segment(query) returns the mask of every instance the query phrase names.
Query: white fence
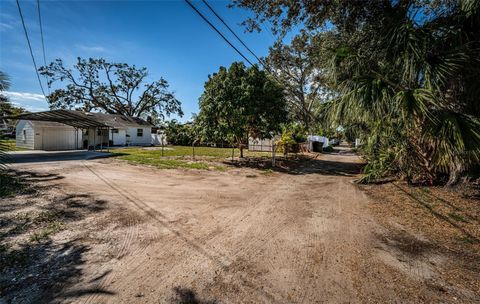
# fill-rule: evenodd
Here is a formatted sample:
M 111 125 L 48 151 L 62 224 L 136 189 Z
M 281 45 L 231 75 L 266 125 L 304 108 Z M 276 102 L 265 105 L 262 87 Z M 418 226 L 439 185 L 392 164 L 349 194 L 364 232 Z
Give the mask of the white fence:
M 151 144 L 154 145 L 167 145 L 167 139 L 165 135 L 163 134 L 151 134 Z
M 272 152 L 272 148 L 274 143 L 277 139 L 278 138 L 271 139 L 267 139 L 249 138 L 248 143 L 248 150 L 251 151 L 255 151 Z

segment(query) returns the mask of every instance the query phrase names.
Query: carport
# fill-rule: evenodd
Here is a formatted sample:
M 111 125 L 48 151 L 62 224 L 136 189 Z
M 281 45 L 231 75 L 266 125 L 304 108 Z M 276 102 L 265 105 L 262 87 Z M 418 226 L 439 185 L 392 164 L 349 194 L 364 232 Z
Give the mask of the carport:
M 93 130 L 93 145 L 90 144 L 90 140 L 89 139 L 86 148 L 89 150 L 91 146 L 95 151 L 97 143 L 96 137 L 98 130 L 103 135 L 102 130 L 107 130 L 106 134 L 108 138 L 110 126 L 96 120 L 82 112 L 72 110 L 58 109 L 60 110 L 55 110 L 33 113 L 21 114 L 11 118 L 21 120 L 53 122 L 64 124 L 73 127 L 75 130 L 75 148 L 78 149 L 79 129 L 82 136 L 81 130 Z M 103 149 L 103 141 L 100 141 L 100 148 Z M 109 148 L 109 140 L 107 140 L 107 148 Z

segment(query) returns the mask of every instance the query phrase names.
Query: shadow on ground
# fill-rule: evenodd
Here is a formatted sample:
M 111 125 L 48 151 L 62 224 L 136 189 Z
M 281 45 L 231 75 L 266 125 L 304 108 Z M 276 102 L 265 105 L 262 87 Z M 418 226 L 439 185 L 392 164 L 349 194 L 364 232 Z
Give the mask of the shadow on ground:
M 74 284 L 80 279 L 82 272 L 80 266 L 85 263 L 84 256 L 90 249 L 79 238 L 74 240 L 72 236 L 53 241 L 55 235 L 76 225 L 83 219 L 92 214 L 104 211 L 107 207 L 105 201 L 97 200 L 86 194 L 48 193 L 43 193 L 44 188 L 54 188 L 55 185 L 42 186 L 39 182 L 61 180 L 63 176 L 50 173 L 41 174 L 34 172 L 9 170 L 10 185 L 15 187 L 14 191 L 10 189 L 0 200 L 0 302 L 13 303 L 49 303 L 83 294 L 96 293 L 109 294 L 108 291 L 97 289 L 76 291 L 69 294 L 61 293 L 65 289 Z
M 239 167 L 245 167 L 264 170 L 269 169 L 273 171 L 295 175 L 313 174 L 317 174 L 337 176 L 353 176 L 359 174 L 364 165 L 360 163 L 338 161 L 334 161 L 318 159 L 302 155 L 296 155 L 289 158 L 282 157 L 276 160 L 276 166 L 272 168 L 272 160 L 268 157 L 250 157 L 232 162 L 227 161 L 223 162 L 225 165 Z
M 172 299 L 172 304 L 217 304 L 218 302 L 214 300 L 203 300 L 198 297 L 196 293 L 192 290 L 187 288 L 175 287 L 173 290 L 175 294 L 173 298 Z
M 454 228 L 461 234 L 472 242 L 479 243 L 480 241 L 478 238 L 470 233 L 458 223 L 457 223 L 455 219 L 444 214 L 438 211 L 433 207 L 432 202 L 419 195 L 420 194 L 411 191 L 416 188 L 409 188 L 410 192 L 394 183 L 392 183 L 395 187 L 406 195 L 420 206 L 424 208 L 433 216 Z M 447 205 L 453 209 L 459 209 L 454 207 L 451 203 L 444 200 L 426 192 L 422 193 L 431 197 L 436 201 Z M 467 219 L 476 220 L 474 217 L 467 215 Z M 465 221 L 464 219 L 461 220 Z
M 478 280 L 480 272 L 480 260 L 478 224 L 478 203 L 473 200 L 464 199 L 454 195 L 442 188 L 407 185 L 404 181 L 379 185 L 361 186 L 373 200 L 371 206 L 372 213 L 376 219 L 384 228 L 381 233 L 375 233 L 377 247 L 380 251 L 381 257 L 386 251 L 389 263 L 409 276 L 424 283 L 419 285 L 420 288 L 426 287 L 425 292 L 432 292 L 429 296 L 433 302 L 442 302 L 446 296 L 456 297 L 458 302 L 473 303 L 478 299 Z
M 14 152 L 7 154 L 6 161 L 8 163 L 17 163 L 15 164 L 24 163 L 54 162 L 87 160 L 93 159 L 110 157 L 113 155 L 109 152 L 95 151 L 76 150 L 64 151 L 37 151 L 33 150 L 31 151 L 26 151 Z

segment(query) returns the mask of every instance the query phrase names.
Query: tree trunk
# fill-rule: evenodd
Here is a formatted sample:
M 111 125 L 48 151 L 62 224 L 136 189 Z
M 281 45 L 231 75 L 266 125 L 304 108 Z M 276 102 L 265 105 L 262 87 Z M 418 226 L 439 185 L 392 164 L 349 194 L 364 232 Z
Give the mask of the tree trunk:
M 243 151 L 243 146 L 240 142 L 239 146 L 240 152 L 240 158 L 244 158 Z
M 454 186 L 459 181 L 462 171 L 463 173 L 463 168 L 462 163 L 458 160 L 454 160 L 450 165 L 449 179 L 446 185 L 448 187 Z

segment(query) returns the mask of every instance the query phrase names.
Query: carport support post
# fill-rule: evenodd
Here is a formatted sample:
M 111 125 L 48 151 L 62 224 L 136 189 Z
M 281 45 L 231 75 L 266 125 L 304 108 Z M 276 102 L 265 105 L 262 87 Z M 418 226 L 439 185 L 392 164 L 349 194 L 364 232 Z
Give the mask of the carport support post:
M 93 133 L 94 136 L 93 151 L 95 151 L 96 145 L 96 133 L 97 131 L 95 126 L 93 129 L 94 133 L 93 131 L 94 135 Z
M 109 152 L 110 143 L 110 139 L 109 135 L 110 129 L 111 128 L 107 127 L 107 152 Z

